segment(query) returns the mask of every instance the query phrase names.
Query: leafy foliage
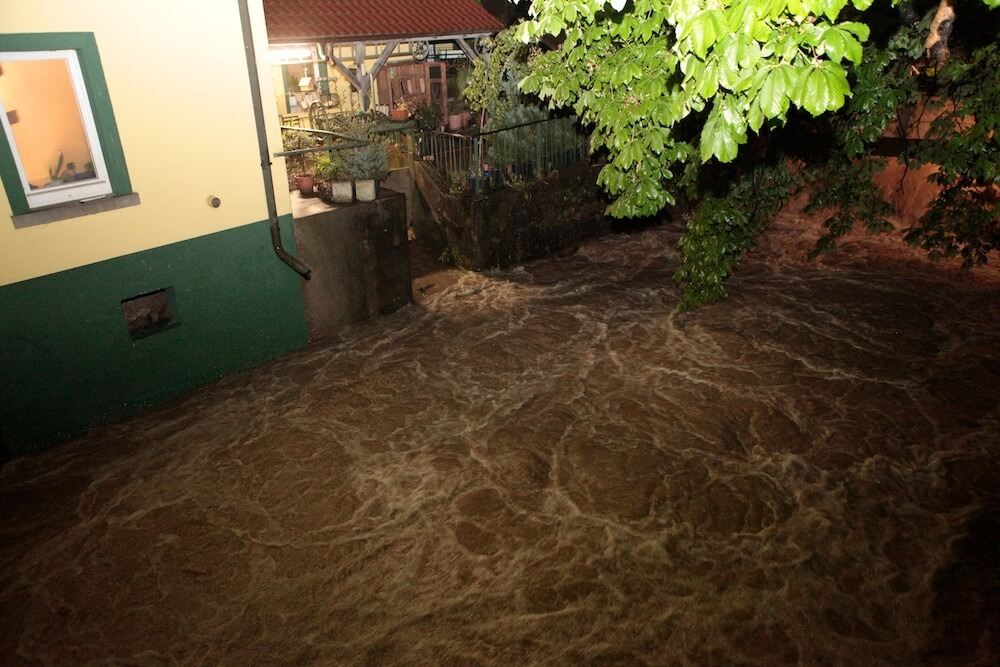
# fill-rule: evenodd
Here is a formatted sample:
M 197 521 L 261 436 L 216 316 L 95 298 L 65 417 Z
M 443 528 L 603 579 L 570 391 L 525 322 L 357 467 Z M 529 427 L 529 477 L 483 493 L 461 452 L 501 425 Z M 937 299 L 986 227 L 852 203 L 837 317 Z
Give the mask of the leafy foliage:
M 860 62 L 869 27 L 862 23 L 837 20 L 847 0 L 641 0 L 605 2 L 598 0 L 545 0 L 531 4 L 532 20 L 519 25 L 518 35 L 524 42 L 561 33 L 564 39 L 559 49 L 537 56 L 521 86 L 558 106 L 570 106 L 594 128 L 593 146 L 607 149 L 612 159 L 602 172 L 599 181 L 616 198 L 610 213 L 621 217 L 651 215 L 675 200 L 666 185 L 682 163 L 711 160 L 733 162 L 750 134 L 785 121 L 790 110 L 800 108 L 815 116 L 841 107 L 851 94 L 846 67 Z M 852 0 L 859 9 L 865 9 L 871 0 Z
M 492 115 L 485 129 L 490 130 L 520 126 L 497 135 L 490 136 L 486 142 L 486 158 L 489 163 L 499 167 L 504 167 L 521 160 L 526 160 L 534 151 L 536 126 L 524 124 L 547 119 L 548 115 L 545 111 L 533 106 L 521 104 L 504 104 L 501 108 L 504 112 Z
M 330 152 L 318 154 L 315 159 L 315 177 L 321 180 L 328 181 L 345 181 L 350 180 L 345 168 L 342 157 L 343 151 L 330 151 Z
M 379 180 L 383 179 L 388 175 L 389 167 L 387 149 L 383 143 L 375 140 L 361 147 L 340 150 L 341 155 L 337 163 L 340 172 L 348 178 L 354 180 L 365 180 L 370 179 Z
M 926 140 L 906 153 L 910 165 L 935 164 L 938 170 L 931 179 L 943 189 L 919 223 L 907 231 L 906 240 L 929 251 L 932 258 L 961 255 L 966 268 L 986 263 L 990 253 L 1000 247 L 1000 111 L 1000 46 L 995 42 L 975 51 L 966 61 L 953 60 L 938 74 L 939 96 L 929 104 L 938 114 L 932 124 Z
M 523 104 L 523 96 L 519 88 L 519 83 L 528 73 L 528 57 L 534 51 L 516 39 L 512 31 L 503 31 L 494 38 L 485 40 L 483 47 L 483 58 L 477 61 L 463 90 L 463 95 L 472 110 L 479 114 L 487 113 L 491 118 L 504 117 L 513 107 Z
M 870 178 L 877 165 L 863 160 L 901 110 L 922 95 L 913 73 L 914 61 L 922 52 L 920 34 L 930 20 L 882 36 L 878 45 L 866 47 L 873 25 L 872 0 L 533 0 L 529 20 L 515 29 L 525 44 L 553 35 L 562 39 L 558 49 L 535 56 L 521 86 L 556 107 L 571 107 L 592 129 L 591 146 L 609 157 L 597 180 L 614 197 L 608 212 L 619 217 L 648 216 L 673 203 L 676 192 L 700 183 L 698 175 L 711 165 L 733 165 L 719 178 L 733 180 L 725 194 L 705 197 L 681 244 L 686 258 L 676 277 L 685 285 L 684 305 L 705 303 L 726 294 L 722 282 L 766 222 L 758 217 L 773 205 L 759 205 L 746 197 L 753 184 L 768 181 L 782 158 L 804 160 L 808 166 L 796 177 L 802 187 L 812 186 L 814 208 L 834 207 L 817 252 L 828 250 L 859 220 L 871 232 L 887 230 L 888 206 Z M 989 187 L 996 182 L 997 63 L 981 54 L 975 66 L 952 64 L 940 75 L 955 106 L 951 127 L 941 137 L 906 152 L 911 163 L 938 163 L 945 192 L 920 225 L 908 231 L 907 240 L 943 255 L 961 252 L 975 263 L 997 246 L 995 204 Z M 812 154 L 804 156 L 781 137 L 792 134 L 805 141 Z M 967 214 L 960 224 L 949 218 L 974 202 L 983 213 Z M 794 189 L 781 185 L 774 193 L 790 195 Z M 972 129 L 958 121 L 975 115 Z M 982 0 L 987 7 L 996 7 L 996 0 Z
M 1000 208 L 997 203 L 997 187 L 1000 182 L 1000 146 L 996 137 L 1000 126 L 1000 82 L 995 74 L 1000 66 L 1000 47 L 994 43 L 972 50 L 967 59 L 954 59 L 920 90 L 911 70 L 922 49 L 920 36 L 930 19 L 929 15 L 921 23 L 898 30 L 883 48 L 871 48 L 856 73 L 855 99 L 829 121 L 839 144 L 833 155 L 807 169 L 811 195 L 810 209 L 833 207 L 836 213 L 826 221 L 827 231 L 814 252 L 825 252 L 835 247 L 836 240 L 860 221 L 870 233 L 892 229 L 884 217 L 893 211 L 872 182 L 879 163 L 870 157 L 860 161 L 893 121 L 906 125 L 899 112 L 921 105 L 923 114 L 935 115 L 929 133 L 922 141 L 909 142 L 901 155 L 911 169 L 933 164 L 937 171 L 930 179 L 942 189 L 918 224 L 906 230 L 905 240 L 928 251 L 932 259 L 962 255 L 966 269 L 986 262 L 989 254 L 1000 246 Z
M 325 180 L 353 180 L 382 179 L 386 177 L 389 171 L 388 150 L 383 137 L 375 132 L 381 117 L 373 114 L 355 114 L 338 118 L 334 129 L 339 135 L 332 144 L 330 152 L 307 156 L 315 166 L 316 175 Z M 317 146 L 317 140 L 310 137 L 311 147 Z M 302 131 L 295 134 L 308 135 Z
M 893 212 L 893 208 L 883 197 L 873 180 L 874 175 L 885 165 L 882 160 L 865 160 L 857 161 L 838 159 L 827 162 L 823 166 L 831 168 L 818 176 L 819 170 L 814 167 L 810 172 L 810 201 L 805 211 L 813 212 L 825 209 L 833 209 L 833 214 L 822 223 L 827 231 L 818 241 L 811 254 L 813 257 L 835 250 L 837 239 L 851 231 L 857 221 L 861 221 L 868 232 L 874 234 L 890 231 L 893 227 L 887 218 Z
M 921 37 L 929 22 L 929 15 L 922 22 L 900 28 L 884 47 L 873 46 L 866 50 L 862 62 L 854 71 L 854 95 L 840 111 L 824 119 L 822 130 L 833 137 L 833 146 L 829 152 L 804 167 L 801 186 L 811 195 L 806 212 L 832 209 L 833 213 L 824 222 L 826 232 L 818 241 L 812 253 L 814 257 L 835 249 L 839 238 L 851 231 L 857 222 L 861 222 L 869 233 L 881 233 L 893 229 L 888 218 L 894 211 L 875 183 L 874 176 L 885 165 L 883 160 L 869 156 L 873 147 L 893 122 L 900 123 L 900 110 L 918 101 L 921 95 L 910 69 L 914 60 L 922 53 Z
M 315 136 L 303 131 L 295 130 L 282 130 L 282 142 L 284 151 L 302 150 L 316 147 L 318 142 Z M 315 163 L 314 156 L 309 153 L 292 156 L 287 156 L 286 161 L 290 170 L 295 175 L 301 175 L 311 173 Z
M 436 104 L 429 101 L 422 101 L 415 109 L 413 113 L 413 117 L 419 130 L 432 131 L 436 130 L 441 126 L 442 120 L 442 113 L 440 107 Z
M 687 230 L 679 243 L 684 257 L 673 279 L 686 285 L 679 305 L 682 311 L 724 298 L 727 294 L 724 281 L 739 265 L 745 252 L 753 247 L 759 234 L 795 190 L 797 179 L 783 162 L 776 165 L 763 165 L 753 170 L 749 176 L 735 181 L 724 197 L 708 196 L 703 199 L 688 224 Z

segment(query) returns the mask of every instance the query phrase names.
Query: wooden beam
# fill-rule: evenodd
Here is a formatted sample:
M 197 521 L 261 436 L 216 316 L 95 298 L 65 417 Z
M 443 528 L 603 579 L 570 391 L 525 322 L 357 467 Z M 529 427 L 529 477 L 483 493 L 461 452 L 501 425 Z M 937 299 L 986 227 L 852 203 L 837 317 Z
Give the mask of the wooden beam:
M 399 39 L 387 42 L 386 46 L 373 65 L 371 73 L 372 79 L 375 79 L 393 52 L 400 43 Z
M 469 60 L 474 62 L 480 59 L 480 57 L 473 48 L 469 46 L 464 37 L 460 37 L 455 40 L 460 49 L 465 53 Z
M 370 97 L 371 79 L 368 75 L 365 68 L 366 52 L 366 44 L 363 42 L 354 42 L 354 57 L 358 79 L 360 84 L 361 106 L 363 111 L 369 111 L 370 101 Z
M 347 79 L 350 84 L 361 93 L 362 86 L 360 81 L 334 52 L 334 44 L 327 43 L 324 50 L 326 56 L 327 62 L 334 66 L 337 71 Z

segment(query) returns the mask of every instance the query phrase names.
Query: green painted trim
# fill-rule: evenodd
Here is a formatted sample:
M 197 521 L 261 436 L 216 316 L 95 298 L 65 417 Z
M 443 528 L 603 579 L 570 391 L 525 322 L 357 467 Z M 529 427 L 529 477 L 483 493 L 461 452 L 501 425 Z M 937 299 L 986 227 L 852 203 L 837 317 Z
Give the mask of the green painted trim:
M 83 78 L 112 187 L 113 195 L 123 195 L 132 193 L 132 185 L 128 173 L 123 149 L 94 34 L 81 32 L 77 33 L 44 33 L 0 34 L 0 52 L 11 51 L 73 50 L 77 52 Z M 18 215 L 31 211 L 22 188 L 10 145 L 5 136 L 0 131 L 0 175 L 14 214 Z
M 17 283 L 0 288 L 0 432 L 0 460 L 37 451 L 100 424 L 128 416 L 231 372 L 250 368 L 305 345 L 308 340 L 300 278 L 274 255 L 267 220 Z M 172 289 L 175 326 L 138 339 L 131 338 L 121 307 L 122 300 L 161 289 Z M 292 252 L 295 245 L 291 216 L 280 217 L 283 244 Z
M 14 215 L 23 214 L 30 211 L 13 155 L 11 147 L 5 132 L 0 129 L 0 179 L 2 183 Z

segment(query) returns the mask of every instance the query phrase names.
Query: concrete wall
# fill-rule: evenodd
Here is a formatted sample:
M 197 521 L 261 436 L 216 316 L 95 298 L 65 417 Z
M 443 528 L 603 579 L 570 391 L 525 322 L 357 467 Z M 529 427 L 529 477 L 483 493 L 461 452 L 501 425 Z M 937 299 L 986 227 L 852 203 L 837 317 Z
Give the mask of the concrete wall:
M 588 238 L 607 233 L 614 222 L 604 214 L 607 202 L 596 184 L 597 167 L 579 165 L 561 170 L 558 175 L 517 188 L 501 187 L 478 194 L 469 192 L 458 194 L 445 191 L 439 176 L 427 164 L 416 162 L 414 172 L 419 192 L 442 230 L 448 247 L 457 265 L 467 269 L 479 270 L 509 266 L 548 255 Z
M 300 256 L 313 270 L 312 280 L 302 284 L 310 341 L 322 338 L 349 324 L 394 311 L 411 301 L 406 222 L 406 202 L 404 194 L 381 188 L 375 202 L 358 202 L 294 220 L 295 234 Z

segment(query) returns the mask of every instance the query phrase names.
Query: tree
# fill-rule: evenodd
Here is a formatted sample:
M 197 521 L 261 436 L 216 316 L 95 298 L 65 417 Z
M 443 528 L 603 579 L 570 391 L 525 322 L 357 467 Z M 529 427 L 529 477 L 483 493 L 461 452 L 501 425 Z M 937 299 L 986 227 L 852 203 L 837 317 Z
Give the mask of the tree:
M 766 153 L 767 145 L 759 140 L 794 120 L 823 118 L 846 107 L 853 96 L 862 92 L 868 100 L 879 97 L 879 73 L 894 67 L 900 79 L 910 72 L 899 72 L 899 48 L 864 49 L 871 32 L 871 19 L 865 14 L 873 0 L 533 0 L 529 11 L 531 18 L 517 27 L 517 36 L 526 43 L 557 34 L 562 40 L 560 48 L 541 53 L 531 61 L 531 72 L 521 83 L 522 89 L 538 95 L 554 107 L 571 107 L 592 129 L 592 147 L 607 150 L 608 160 L 597 180 L 614 197 L 608 213 L 618 217 L 651 216 L 673 202 L 679 189 L 694 184 L 707 163 L 734 163 L 750 142 Z M 723 281 L 766 220 L 741 225 L 730 214 L 728 223 L 716 225 L 715 241 L 695 244 L 688 233 L 686 254 L 695 247 L 722 246 L 736 259 L 708 267 L 696 263 L 683 268 L 677 277 L 686 284 L 709 271 L 715 287 L 687 305 L 695 305 L 724 295 Z M 941 0 L 932 27 L 925 24 L 926 44 L 941 65 L 947 61 L 955 0 Z M 863 117 L 867 112 L 857 106 L 848 112 L 861 117 L 864 138 L 842 139 L 842 156 L 857 157 L 882 131 Z M 911 91 L 900 83 L 888 98 L 875 100 L 878 112 L 895 111 Z M 753 174 L 759 188 L 769 179 L 787 183 L 770 162 L 765 172 Z M 768 214 L 757 205 L 754 212 L 741 211 L 748 220 Z M 996 135 L 988 130 L 978 135 L 995 144 Z M 991 9 L 1000 5 L 1000 0 L 980 0 Z M 749 203 L 752 188 L 739 196 Z

